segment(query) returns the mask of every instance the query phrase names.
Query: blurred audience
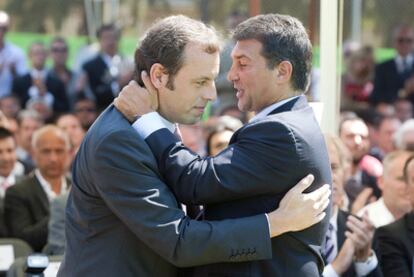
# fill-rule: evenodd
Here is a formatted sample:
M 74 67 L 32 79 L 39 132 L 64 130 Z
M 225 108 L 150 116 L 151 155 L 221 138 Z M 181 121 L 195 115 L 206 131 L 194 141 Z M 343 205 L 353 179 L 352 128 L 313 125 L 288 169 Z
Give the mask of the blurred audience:
M 413 105 L 411 101 L 405 98 L 399 98 L 395 101 L 394 101 L 393 105 L 395 109 L 395 115 L 402 123 L 411 118 L 413 118 Z
M 48 233 L 48 226 L 50 211 L 50 202 L 58 196 L 66 192 L 68 189 L 70 181 L 64 177 L 67 171 L 67 160 L 69 155 L 70 145 L 69 139 L 65 132 L 53 125 L 48 125 L 41 128 L 34 133 L 32 138 L 33 156 L 36 166 L 35 171 L 29 175 L 23 180 L 6 190 L 5 203 L 5 219 L 8 230 L 9 236 L 19 238 L 24 240 L 37 252 L 41 251 L 46 244 Z
M 64 112 L 69 110 L 69 103 L 67 98 L 64 84 L 50 73 L 46 68 L 46 61 L 48 53 L 44 44 L 40 42 L 33 42 L 29 49 L 29 58 L 31 62 L 32 68 L 29 73 L 15 79 L 14 78 L 12 91 L 19 99 L 22 107 L 27 107 L 26 105 L 31 102 L 40 102 L 47 107 L 55 112 Z
M 70 139 L 71 145 L 71 157 L 70 162 L 72 161 L 76 154 L 80 146 L 85 134 L 85 132 L 83 129 L 79 120 L 74 114 L 68 113 L 69 114 L 64 114 L 58 117 L 56 121 L 56 125 L 67 133 Z
M 88 85 L 95 100 L 98 110 L 101 111 L 111 104 L 115 96 L 119 93 L 120 89 L 132 79 L 133 70 L 133 66 L 122 58 L 118 52 L 118 48 L 120 36 L 120 32 L 116 26 L 112 24 L 100 26 L 97 32 L 97 37 L 100 47 L 100 52 L 93 58 L 82 66 L 83 72 L 76 89 L 85 91 Z
M 369 98 L 373 89 L 373 80 L 375 63 L 374 62 L 373 49 L 368 46 L 358 46 L 357 48 L 349 51 L 344 61 L 346 69 L 342 77 L 341 106 L 341 110 L 356 110 L 366 109 L 369 105 Z
M 375 70 L 374 89 L 372 94 L 371 101 L 374 105 L 382 102 L 391 103 L 400 97 L 410 96 L 414 92 L 413 81 L 413 66 L 414 58 L 413 54 L 414 36 L 414 31 L 412 27 L 403 23 L 395 28 L 392 35 L 393 41 L 393 45 L 397 53 L 396 57 L 386 61 L 377 65 Z
M 380 161 L 368 154 L 370 147 L 368 128 L 364 121 L 353 114 L 348 114 L 343 117 L 339 126 L 339 136 L 351 154 L 352 159 L 351 170 L 351 177 L 346 181 L 345 190 L 349 198 L 351 207 L 353 203 L 362 191 L 371 191 L 372 195 L 379 198 L 381 192 L 377 186 L 376 178 L 382 175 L 382 165 Z M 368 201 L 369 197 L 365 200 Z
M 369 204 L 361 209 L 357 214 L 360 216 L 367 212 L 370 220 L 377 228 L 395 221 L 411 210 L 411 205 L 410 200 L 406 192 L 406 187 L 403 176 L 403 168 L 405 163 L 411 154 L 410 152 L 398 150 L 400 151 L 395 151 L 388 154 L 383 161 L 384 171 L 382 176 L 378 178 L 378 185 L 381 190 L 382 194 L 381 198 L 374 202 Z
M 61 37 L 55 37 L 50 44 L 50 48 L 52 63 L 52 67 L 50 70 L 51 75 L 58 79 L 64 84 L 65 88 L 66 95 L 71 107 L 72 107 L 76 96 L 75 81 L 75 73 L 68 67 L 67 62 L 69 52 L 69 48 L 67 43 L 65 39 Z
M 5 193 L 8 188 L 12 186 L 16 183 L 16 179 L 24 175 L 24 168 L 22 164 L 17 161 L 16 150 L 16 143 L 12 133 L 7 129 L 0 127 L 0 237 L 6 237 L 7 232 L 4 220 L 4 199 Z
M 222 150 L 227 147 L 233 134 L 240 128 L 242 127 L 243 123 L 239 120 L 233 117 L 229 116 L 222 116 L 217 119 L 215 123 L 210 130 L 206 140 L 207 154 L 209 156 L 214 156 L 218 154 Z
M 22 49 L 19 47 L 9 42 L 5 39 L 10 23 L 10 19 L 8 14 L 4 11 L 0 11 L 0 98 L 9 95 L 12 91 L 12 83 L 13 79 L 24 74 L 28 71 L 26 63 L 26 58 Z
M 393 223 L 384 226 L 378 229 L 376 233 L 378 244 L 378 254 L 383 274 L 385 277 L 389 276 L 394 277 L 409 277 L 414 276 L 414 212 L 409 212 L 401 218 Z M 404 177 L 406 184 L 406 191 L 410 199 L 412 209 L 414 209 L 414 156 L 411 156 L 406 162 L 404 166 Z
M 396 149 L 395 145 L 394 136 L 398 129 L 401 125 L 401 121 L 395 116 L 380 116 L 377 123 L 377 127 L 375 131 L 377 134 L 377 146 L 372 147 L 369 152 L 370 155 L 376 158 L 381 161 L 382 161 L 385 155 L 395 150 Z
M 9 119 L 13 118 L 16 119 L 18 114 L 21 109 L 20 103 L 18 98 L 17 98 L 13 95 L 7 95 L 0 98 L 0 111 L 2 111 L 5 116 Z
M 78 118 L 84 130 L 87 131 L 89 128 L 93 123 L 97 117 L 98 115 L 95 102 L 82 94 L 77 97 L 77 99 L 74 105 L 74 113 Z
M 342 142 L 338 137 L 326 134 L 325 139 L 326 139 L 333 181 L 332 188 L 333 186 L 332 195 L 333 209 L 324 243 L 322 247 L 322 255 L 326 265 L 323 272 L 323 277 L 340 276 L 350 277 L 357 276 L 382 276 L 375 253 L 372 249 L 372 244 L 374 233 L 374 227 L 367 217 L 359 218 L 341 210 L 346 195 L 344 191 L 344 172 L 346 164 L 346 160 L 343 154 L 346 149 Z
M 18 123 L 17 142 L 17 146 L 18 146 L 16 151 L 18 159 L 22 162 L 29 171 L 34 168 L 34 163 L 32 157 L 32 137 L 33 133 L 43 125 L 43 121 L 41 116 L 35 111 L 31 110 L 22 110 L 18 116 Z
M 409 119 L 402 124 L 395 134 L 394 138 L 395 144 L 397 149 L 402 150 L 414 151 L 414 119 Z

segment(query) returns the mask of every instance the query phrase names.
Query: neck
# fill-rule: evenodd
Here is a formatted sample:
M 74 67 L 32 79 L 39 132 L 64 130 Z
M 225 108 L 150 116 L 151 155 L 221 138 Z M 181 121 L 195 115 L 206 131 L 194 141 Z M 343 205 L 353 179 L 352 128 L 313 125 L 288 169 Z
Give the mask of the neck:
M 47 177 L 42 174 L 42 175 L 45 179 L 51 186 L 52 189 L 57 195 L 60 194 L 61 191 L 62 181 L 61 177 Z
M 65 64 L 55 64 L 53 68 L 55 70 L 53 71 L 60 72 L 66 72 L 66 68 Z
M 388 210 L 389 210 L 396 220 L 400 219 L 403 216 L 408 212 L 410 211 L 410 210 L 409 206 L 401 208 L 394 205 L 395 204 L 390 202 L 392 201 L 387 201 L 387 199 L 383 198 L 384 199 L 384 203 Z

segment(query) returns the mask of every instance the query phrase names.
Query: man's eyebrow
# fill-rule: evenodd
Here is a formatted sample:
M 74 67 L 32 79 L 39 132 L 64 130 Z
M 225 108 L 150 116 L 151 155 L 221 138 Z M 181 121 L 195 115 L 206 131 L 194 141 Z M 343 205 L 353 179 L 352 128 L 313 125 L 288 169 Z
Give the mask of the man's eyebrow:
M 250 60 L 250 58 L 244 54 L 236 54 L 232 56 L 234 57 L 232 58 L 239 59 L 245 58 Z
M 209 76 L 200 76 L 195 78 L 191 81 L 201 81 L 212 80 L 213 78 Z

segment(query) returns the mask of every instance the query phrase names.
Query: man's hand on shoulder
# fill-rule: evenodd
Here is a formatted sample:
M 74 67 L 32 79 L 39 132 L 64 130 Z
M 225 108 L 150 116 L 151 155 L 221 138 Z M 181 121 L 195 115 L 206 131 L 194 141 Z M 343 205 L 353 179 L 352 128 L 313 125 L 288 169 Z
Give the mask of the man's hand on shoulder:
M 271 237 L 274 237 L 290 231 L 299 231 L 307 228 L 321 221 L 327 214 L 323 211 L 328 207 L 331 191 L 329 185 L 325 185 L 318 189 L 310 193 L 303 193 L 312 183 L 314 179 L 314 175 L 309 175 L 304 178 L 294 187 L 288 191 L 281 201 L 278 209 L 268 214 Z
M 119 95 L 115 98 L 114 103 L 115 107 L 127 118 L 130 123 L 135 122 L 136 118 L 143 115 L 158 110 L 158 93 L 156 89 L 152 84 L 147 74 L 143 71 L 141 75 L 143 81 L 146 87 L 142 87 L 135 81 L 130 81 L 128 85 L 124 86 Z

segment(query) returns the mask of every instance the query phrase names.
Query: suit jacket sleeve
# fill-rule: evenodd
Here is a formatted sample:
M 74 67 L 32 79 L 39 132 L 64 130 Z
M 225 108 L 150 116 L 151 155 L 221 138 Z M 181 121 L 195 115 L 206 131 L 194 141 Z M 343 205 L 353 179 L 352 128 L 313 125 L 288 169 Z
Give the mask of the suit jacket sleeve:
M 411 270 L 408 265 L 411 261 L 407 262 L 404 252 L 405 247 L 403 242 L 398 238 L 399 234 L 398 233 L 394 233 L 390 230 L 386 228 L 379 228 L 376 232 L 377 253 L 379 254 L 379 262 L 381 266 L 384 276 L 392 276 L 411 277 Z
M 297 146 L 292 132 L 283 124 L 273 121 L 271 122 L 261 122 L 246 127 L 238 133 L 236 142 L 232 143 L 223 151 L 214 157 L 201 158 L 183 145 L 166 129 L 161 129 L 148 136 L 146 140 L 154 154 L 159 164 L 160 171 L 166 179 L 166 183 L 170 186 L 181 202 L 188 204 L 206 204 L 238 199 L 268 193 L 285 193 L 291 186 L 297 182 L 296 177 L 301 163 L 298 154 L 301 150 Z
M 38 249 L 46 244 L 47 232 L 47 228 L 49 217 L 48 215 L 33 225 L 31 221 L 31 212 L 28 208 L 25 203 L 24 195 L 18 192 L 13 186 L 6 191 L 5 202 L 5 218 L 8 229 L 8 235 L 12 237 L 16 237 L 24 240 L 30 244 L 33 248 Z
M 254 260 L 271 258 L 271 248 L 269 234 L 268 223 L 264 215 L 232 220 L 225 220 L 217 222 L 198 221 L 190 220 L 178 207 L 176 199 L 172 193 L 155 172 L 153 160 L 151 165 L 148 161 L 153 158 L 150 151 L 144 141 L 137 141 L 134 132 L 121 131 L 112 134 L 102 140 L 93 151 L 96 151 L 95 158 L 91 163 L 93 172 L 100 172 L 94 177 L 99 193 L 108 206 L 136 236 L 162 257 L 176 266 L 192 266 L 210 263 Z

